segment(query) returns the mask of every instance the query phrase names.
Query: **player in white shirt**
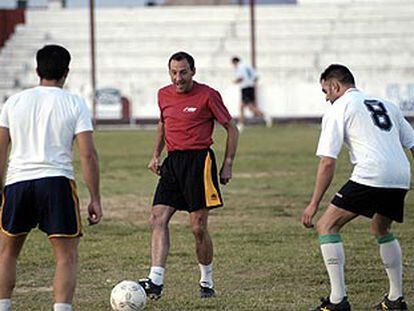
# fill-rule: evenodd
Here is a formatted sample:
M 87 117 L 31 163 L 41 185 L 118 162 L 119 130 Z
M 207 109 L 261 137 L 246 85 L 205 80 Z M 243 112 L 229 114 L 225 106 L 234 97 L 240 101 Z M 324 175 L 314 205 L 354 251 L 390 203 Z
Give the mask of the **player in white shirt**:
M 321 75 L 320 80 L 323 91 L 326 95 L 326 100 L 332 103 L 323 117 L 321 133 L 317 150 L 320 161 L 317 173 L 315 187 L 311 201 L 304 211 L 301 220 L 306 228 L 313 228 L 313 218 L 318 211 L 319 205 L 334 176 L 336 160 L 344 143 L 349 152 L 350 160 L 354 167 L 350 180 L 338 191 L 316 225 L 322 254 L 330 280 L 331 288 L 330 296 L 322 300 L 321 305 L 312 310 L 318 311 L 351 310 L 345 290 L 344 273 L 344 264 L 345 260 L 343 246 L 339 232 L 344 225 L 360 215 L 371 217 L 371 229 L 379 244 L 381 258 L 384 264 L 390 284 L 389 292 L 379 304 L 373 307 L 377 310 L 408 310 L 403 297 L 401 248 L 397 240 L 390 231 L 392 221 L 403 222 L 404 197 L 410 187 L 410 165 L 403 148 L 410 149 L 414 157 L 414 131 L 397 106 L 385 100 L 369 96 L 355 88 L 354 78 L 349 69 L 341 65 L 330 65 Z
M 0 116 L 0 174 L 2 197 L 0 220 L 0 311 L 10 311 L 11 302 L 10 298 L 16 282 L 16 261 L 28 234 L 33 228 L 37 227 L 47 234 L 52 246 L 56 261 L 56 268 L 53 286 L 54 296 L 54 311 L 70 311 L 76 284 L 77 248 L 82 234 L 78 201 L 72 163 L 72 147 L 75 139 L 78 145 L 83 175 L 90 194 L 90 202 L 88 206 L 89 222 L 94 225 L 99 222 L 102 216 L 99 188 L 99 171 L 97 153 L 94 146 L 92 134 L 93 130 L 90 114 L 84 100 L 62 89 L 69 71 L 70 53 L 62 47 L 48 44 L 36 53 L 37 71 L 40 81 L 39 86 L 23 91 L 9 98 L 3 107 Z M 5 187 L 3 185 L 9 145 L 11 145 Z
M 235 68 L 235 78 L 234 83 L 238 84 L 240 88 L 241 92 L 240 117 L 240 121 L 238 125 L 239 130 L 243 130 L 245 123 L 245 114 L 244 110 L 247 108 L 252 112 L 255 117 L 263 118 L 263 114 L 260 110 L 257 105 L 256 98 L 256 85 L 258 78 L 256 71 L 253 67 L 241 61 L 239 57 L 236 56 L 231 59 L 233 65 Z M 270 125 L 268 120 L 266 119 L 267 125 Z

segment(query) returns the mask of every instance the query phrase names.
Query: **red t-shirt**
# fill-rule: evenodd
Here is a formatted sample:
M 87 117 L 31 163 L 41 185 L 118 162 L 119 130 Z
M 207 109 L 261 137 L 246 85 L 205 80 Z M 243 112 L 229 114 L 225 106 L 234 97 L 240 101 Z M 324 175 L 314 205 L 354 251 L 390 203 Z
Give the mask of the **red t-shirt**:
M 193 87 L 189 93 L 177 93 L 174 85 L 167 86 L 159 90 L 158 95 L 158 102 L 161 114 L 160 119 L 164 123 L 165 135 L 165 140 L 168 151 L 181 150 L 197 150 L 207 148 L 213 144 L 212 136 L 214 125 L 214 120 L 216 120 L 221 124 L 226 124 L 231 120 L 231 116 L 225 106 L 219 93 L 206 85 L 194 82 Z

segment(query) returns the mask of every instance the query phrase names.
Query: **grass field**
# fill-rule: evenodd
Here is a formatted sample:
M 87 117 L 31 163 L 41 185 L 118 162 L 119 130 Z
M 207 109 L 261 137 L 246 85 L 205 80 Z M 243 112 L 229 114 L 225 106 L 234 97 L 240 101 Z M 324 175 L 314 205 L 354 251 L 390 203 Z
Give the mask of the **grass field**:
M 299 222 L 301 212 L 311 195 L 318 160 L 314 155 L 320 128 L 313 125 L 288 125 L 268 129 L 260 126 L 249 128 L 242 133 L 232 182 L 222 189 L 226 207 L 211 212 L 210 229 L 215 247 L 214 274 L 218 295 L 215 299 L 203 300 L 198 299 L 198 283 L 199 273 L 194 251 L 194 240 L 189 227 L 187 213 L 176 213 L 170 226 L 172 243 L 167 265 L 164 295 L 160 301 L 148 303 L 146 310 L 272 310 L 293 311 L 306 310 L 318 302 L 318 298 L 329 293 L 328 277 L 323 266 L 315 230 L 305 230 Z M 100 225 L 91 227 L 86 225 L 85 212 L 83 208 L 84 232 L 80 247 L 80 262 L 77 291 L 74 303 L 76 311 L 110 310 L 109 297 L 112 288 L 119 280 L 146 277 L 149 268 L 150 237 L 147 221 L 156 179 L 146 168 L 152 149 L 155 131 L 100 131 L 95 136 L 101 162 L 102 192 L 105 217 Z M 368 310 L 387 290 L 387 279 L 380 260 L 376 240 L 370 235 L 368 219 L 361 218 L 348 225 L 342 232 L 346 255 L 346 279 L 349 297 L 355 310 Z M 49 244 L 43 234 L 36 230 L 29 236 L 18 264 L 18 281 L 13 299 L 14 311 L 51 310 L 51 281 L 53 276 L 54 262 Z M 404 225 L 396 225 L 394 231 L 403 248 L 406 298 L 410 305 L 414 305 L 414 245 L 412 241 L 414 234 L 414 194 L 408 193 Z M 351 169 L 346 152 L 342 152 L 337 169 L 337 174 L 325 201 L 324 207 L 335 190 L 347 180 Z M 214 146 L 220 166 L 223 153 L 224 131 L 217 129 Z M 87 198 L 85 188 L 78 173 L 78 185 L 84 208 Z

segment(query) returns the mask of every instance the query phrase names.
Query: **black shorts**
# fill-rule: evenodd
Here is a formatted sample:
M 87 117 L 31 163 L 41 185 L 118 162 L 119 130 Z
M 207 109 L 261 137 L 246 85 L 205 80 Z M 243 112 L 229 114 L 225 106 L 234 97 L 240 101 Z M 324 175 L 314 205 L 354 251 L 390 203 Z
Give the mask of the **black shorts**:
M 384 188 L 373 187 L 359 184 L 350 180 L 337 192 L 331 202 L 333 205 L 357 214 L 372 218 L 375 213 L 379 214 L 398 222 L 403 222 L 404 206 L 404 201 L 407 191 L 406 189 Z
M 248 88 L 243 88 L 241 89 L 242 103 L 245 104 L 255 104 L 255 88 L 253 87 L 246 87 Z
M 169 152 L 160 169 L 160 176 L 154 197 L 153 205 L 161 204 L 170 206 L 178 210 L 184 210 L 190 212 L 205 208 L 214 208 L 222 206 L 223 202 L 219 188 L 216 163 L 214 154 L 211 149 L 179 151 Z
M 4 188 L 0 217 L 1 217 L 0 225 L 3 232 L 9 236 L 18 236 L 28 234 L 31 230 L 37 226 L 50 237 L 76 237 L 81 236 L 81 225 L 78 199 L 75 182 L 65 177 L 48 177 L 32 180 L 19 182 L 8 185 Z

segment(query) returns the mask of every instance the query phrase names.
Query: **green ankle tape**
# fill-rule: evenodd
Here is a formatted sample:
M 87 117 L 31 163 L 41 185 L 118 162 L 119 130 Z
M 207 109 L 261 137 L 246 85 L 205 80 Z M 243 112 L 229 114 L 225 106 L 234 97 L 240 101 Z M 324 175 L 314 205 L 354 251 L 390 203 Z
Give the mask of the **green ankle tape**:
M 338 243 L 342 242 L 342 240 L 340 234 L 328 234 L 326 235 L 320 235 L 318 239 L 319 239 L 319 243 L 322 244 L 334 243 Z
M 393 241 L 394 239 L 395 241 L 395 238 L 393 234 L 392 233 L 388 233 L 390 234 L 387 234 L 381 237 L 377 238 L 377 242 L 380 244 L 382 244 Z

